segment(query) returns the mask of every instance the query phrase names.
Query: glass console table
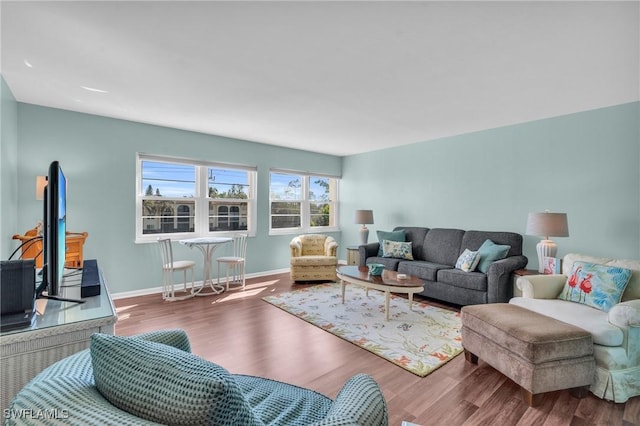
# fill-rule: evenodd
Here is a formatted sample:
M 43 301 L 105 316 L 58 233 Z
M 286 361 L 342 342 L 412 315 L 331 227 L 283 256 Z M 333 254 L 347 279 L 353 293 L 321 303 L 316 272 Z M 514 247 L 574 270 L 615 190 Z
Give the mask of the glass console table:
M 6 331 L 0 330 L 0 344 L 1 396 L 0 405 L 2 409 L 7 408 L 15 395 L 24 385 L 46 367 L 63 358 L 89 347 L 91 334 L 96 332 L 110 334 L 114 334 L 117 317 L 115 308 L 103 276 L 100 270 L 101 291 L 100 295 L 86 298 L 83 304 L 44 299 L 36 299 L 36 313 L 30 325 L 24 328 Z M 80 291 L 81 271 L 65 269 L 65 278 L 61 287 L 60 296 L 80 300 Z

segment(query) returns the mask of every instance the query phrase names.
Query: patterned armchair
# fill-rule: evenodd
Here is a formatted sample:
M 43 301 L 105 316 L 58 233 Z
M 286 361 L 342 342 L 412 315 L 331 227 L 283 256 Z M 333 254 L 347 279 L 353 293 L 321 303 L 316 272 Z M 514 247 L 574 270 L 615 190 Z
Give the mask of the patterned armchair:
M 295 237 L 290 243 L 291 256 L 290 267 L 290 276 L 293 281 L 303 281 L 336 280 L 337 256 L 337 244 L 334 238 L 326 235 L 316 234 L 308 234 Z

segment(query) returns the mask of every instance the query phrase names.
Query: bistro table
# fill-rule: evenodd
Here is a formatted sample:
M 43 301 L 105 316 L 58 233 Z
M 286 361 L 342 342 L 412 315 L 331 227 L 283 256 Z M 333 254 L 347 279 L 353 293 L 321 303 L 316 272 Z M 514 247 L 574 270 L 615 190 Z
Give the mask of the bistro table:
M 219 294 L 224 291 L 224 286 L 220 285 L 218 281 L 215 285 L 212 276 L 212 262 L 213 254 L 219 245 L 225 244 L 231 242 L 233 239 L 229 237 L 199 237 L 179 240 L 179 243 L 191 248 L 196 247 L 203 253 L 203 281 L 201 286 L 194 291 L 194 296 L 205 296 Z M 207 285 L 211 288 L 211 291 L 205 292 L 204 290 Z

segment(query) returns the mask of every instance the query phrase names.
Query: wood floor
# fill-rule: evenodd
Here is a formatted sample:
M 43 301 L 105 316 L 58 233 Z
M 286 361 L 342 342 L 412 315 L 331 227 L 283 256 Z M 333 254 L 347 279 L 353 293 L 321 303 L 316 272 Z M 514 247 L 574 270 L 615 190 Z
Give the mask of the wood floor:
M 403 421 L 426 425 L 640 425 L 640 397 L 630 399 L 625 405 L 599 400 L 591 394 L 583 399 L 575 399 L 566 391 L 558 391 L 545 396 L 543 403 L 535 408 L 528 407 L 522 400 L 518 386 L 482 361 L 477 365 L 467 364 L 462 354 L 425 378 L 418 377 L 373 354 L 303 321 L 261 300 L 263 296 L 302 287 L 291 282 L 287 273 L 248 280 L 246 290 L 232 289 L 229 293 L 175 302 L 163 302 L 159 294 L 115 300 L 119 318 L 115 334 L 130 335 L 163 328 L 183 328 L 188 334 L 195 354 L 223 366 L 232 372 L 266 377 L 313 389 L 333 398 L 347 379 L 357 373 L 364 372 L 374 377 L 383 390 L 390 413 L 390 425 L 400 426 Z

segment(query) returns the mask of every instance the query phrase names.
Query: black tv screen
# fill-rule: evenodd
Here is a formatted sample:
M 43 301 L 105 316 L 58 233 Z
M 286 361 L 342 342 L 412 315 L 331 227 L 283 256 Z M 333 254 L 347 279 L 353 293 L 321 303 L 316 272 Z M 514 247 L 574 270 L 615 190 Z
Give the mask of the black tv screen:
M 65 176 L 57 160 L 50 164 L 48 175 L 48 182 L 45 190 L 44 201 L 44 220 L 43 239 L 44 257 L 43 288 L 46 284 L 47 295 L 54 296 L 58 295 L 63 276 L 66 253 L 66 198 L 67 184 Z

